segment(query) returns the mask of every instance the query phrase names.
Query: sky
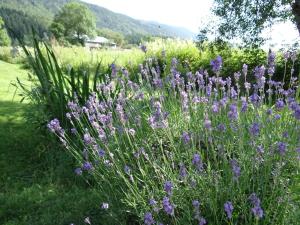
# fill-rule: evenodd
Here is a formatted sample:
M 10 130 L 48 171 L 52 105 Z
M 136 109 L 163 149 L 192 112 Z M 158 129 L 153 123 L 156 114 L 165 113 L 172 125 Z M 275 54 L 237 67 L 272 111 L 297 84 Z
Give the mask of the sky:
M 184 27 L 197 34 L 201 25 L 205 24 L 213 17 L 211 11 L 213 0 L 82 0 L 84 1 L 104 7 L 112 11 L 124 14 L 136 19 L 152 21 L 175 26 Z M 299 34 L 294 25 L 290 22 L 276 25 L 264 32 L 264 36 L 273 39 L 266 44 L 269 46 L 277 47 L 291 44 L 298 40 L 299 42 Z

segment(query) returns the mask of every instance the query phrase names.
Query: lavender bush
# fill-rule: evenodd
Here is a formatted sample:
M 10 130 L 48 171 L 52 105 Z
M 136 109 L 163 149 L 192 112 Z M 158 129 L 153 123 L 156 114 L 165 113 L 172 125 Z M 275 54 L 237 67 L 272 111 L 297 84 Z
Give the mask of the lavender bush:
M 199 71 L 195 73 L 180 74 L 177 69 L 177 59 L 172 60 L 168 77 L 161 78 L 159 67 L 141 66 L 135 82 L 129 79 L 128 71 L 115 67 L 111 76 L 107 76 L 105 82 L 97 86 L 98 91 L 105 94 L 105 98 L 99 99 L 95 93 L 91 95 L 85 105 L 81 106 L 76 98 L 68 103 L 69 112 L 65 114 L 73 128 L 64 130 L 56 118 L 48 123 L 49 130 L 56 134 L 66 149 L 77 159 L 78 167 L 73 169 L 78 176 L 92 177 L 99 185 L 99 191 L 104 194 L 105 209 L 109 217 L 109 211 L 120 211 L 137 217 L 135 223 L 154 224 L 292 224 L 292 217 L 295 210 L 293 199 L 289 189 L 299 168 L 300 128 L 300 110 L 297 78 L 291 77 L 286 85 L 289 89 L 284 89 L 284 82 L 273 81 L 275 55 L 270 53 L 268 65 L 258 67 L 253 71 L 257 83 L 248 83 L 247 76 L 253 72 L 248 70 L 246 65 L 231 78 L 222 79 L 222 58 L 218 57 L 210 62 L 214 73 L 210 77 L 207 71 Z M 111 94 L 117 87 L 121 87 L 117 98 L 111 98 Z M 133 222 L 119 221 L 120 225 Z M 296 60 L 288 56 L 288 60 Z M 112 221 L 119 220 L 114 217 Z

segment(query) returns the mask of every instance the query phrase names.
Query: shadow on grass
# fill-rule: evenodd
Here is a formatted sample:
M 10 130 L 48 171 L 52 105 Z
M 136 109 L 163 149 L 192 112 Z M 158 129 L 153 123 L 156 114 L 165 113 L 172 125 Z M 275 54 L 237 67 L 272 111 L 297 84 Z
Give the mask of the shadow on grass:
M 74 175 L 73 170 L 75 165 L 73 160 L 65 151 L 60 148 L 50 135 L 47 136 L 38 130 L 34 126 L 25 121 L 23 117 L 27 110 L 32 110 L 30 106 L 20 103 L 0 101 L 0 168 L 1 172 L 0 181 L 0 224 L 7 225 L 29 225 L 68 224 L 73 223 L 77 225 L 82 224 L 85 217 L 89 216 L 93 219 L 99 221 L 92 224 L 106 224 L 101 222 L 101 211 L 99 206 L 101 198 L 95 189 L 87 185 L 84 180 Z

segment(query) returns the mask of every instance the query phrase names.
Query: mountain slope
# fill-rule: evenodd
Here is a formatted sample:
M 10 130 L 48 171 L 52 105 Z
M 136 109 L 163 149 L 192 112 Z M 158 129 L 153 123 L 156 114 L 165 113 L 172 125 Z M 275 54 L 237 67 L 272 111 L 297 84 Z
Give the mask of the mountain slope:
M 88 6 L 93 13 L 95 14 L 97 23 L 97 27 L 102 28 L 107 28 L 114 31 L 122 33 L 125 35 L 143 34 L 146 35 L 157 35 L 177 37 L 186 38 L 191 38 L 194 34 L 188 30 L 184 28 L 180 28 L 157 23 L 137 20 L 125 15 L 113 12 L 109 10 L 102 7 L 96 5 L 90 4 L 80 1 L 82 3 Z M 38 18 L 41 23 L 48 27 L 52 20 L 54 15 L 64 4 L 73 0 L 6 0 L 0 0 L 0 7 L 3 7 L 17 10 L 22 11 L 28 14 L 34 18 Z

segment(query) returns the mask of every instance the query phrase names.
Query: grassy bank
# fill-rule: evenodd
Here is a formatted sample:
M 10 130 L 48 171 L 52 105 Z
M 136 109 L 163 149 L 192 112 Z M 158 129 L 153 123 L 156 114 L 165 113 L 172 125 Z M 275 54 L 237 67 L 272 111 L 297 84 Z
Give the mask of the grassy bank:
M 20 98 L 16 95 L 13 99 L 15 88 L 9 84 L 15 81 L 16 77 L 26 80 L 27 75 L 27 71 L 21 70 L 19 66 L 6 63 L 0 61 L 0 83 L 1 87 L 0 94 L 0 164 L 1 171 L 0 182 L 0 224 L 7 225 L 39 225 L 68 224 L 72 223 L 79 224 L 84 224 L 83 220 L 87 216 L 91 216 L 99 221 L 102 220 L 99 211 L 99 207 L 96 203 L 99 198 L 99 194 L 93 189 L 87 188 L 89 185 L 76 177 L 73 172 L 73 160 L 39 129 L 25 120 L 24 115 L 29 111 L 33 110 L 29 104 L 19 102 Z

